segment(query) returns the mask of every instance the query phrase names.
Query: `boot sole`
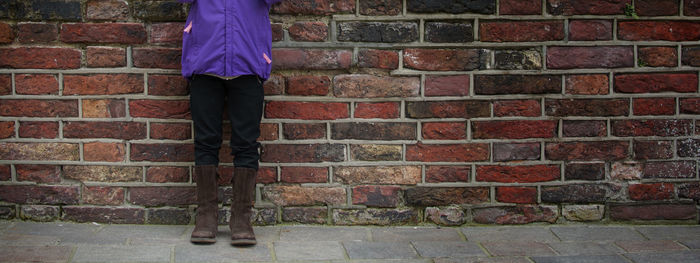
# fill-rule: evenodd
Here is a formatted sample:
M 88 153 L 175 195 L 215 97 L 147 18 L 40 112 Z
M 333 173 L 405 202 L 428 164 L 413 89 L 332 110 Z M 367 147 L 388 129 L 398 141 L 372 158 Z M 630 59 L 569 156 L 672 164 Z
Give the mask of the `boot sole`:
M 256 240 L 246 239 L 237 239 L 231 241 L 231 245 L 238 246 L 250 246 L 255 245 L 257 244 Z
M 190 239 L 191 243 L 200 244 L 212 244 L 216 242 L 216 238 L 192 238 Z

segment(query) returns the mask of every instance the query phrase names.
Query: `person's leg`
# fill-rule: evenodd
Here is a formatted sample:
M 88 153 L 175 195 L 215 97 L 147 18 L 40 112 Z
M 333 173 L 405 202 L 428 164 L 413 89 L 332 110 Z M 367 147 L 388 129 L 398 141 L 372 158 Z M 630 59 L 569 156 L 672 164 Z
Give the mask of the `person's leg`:
M 197 197 L 196 225 L 191 235 L 191 243 L 215 243 L 218 223 L 217 178 L 216 172 L 219 161 L 218 156 L 222 140 L 221 126 L 225 97 L 225 88 L 222 80 L 209 76 L 197 75 L 190 82 L 190 107 L 195 133 L 195 160 L 194 179 L 196 183 Z
M 228 111 L 232 127 L 231 138 L 231 146 L 234 157 L 234 174 L 231 181 L 233 190 L 230 224 L 232 245 L 252 245 L 256 244 L 255 236 L 250 221 L 255 191 L 255 180 L 260 156 L 258 151 L 260 144 L 256 141 L 260 134 L 260 123 L 262 116 L 264 93 L 261 81 L 255 76 L 242 76 L 233 80 L 227 81 L 228 101 Z

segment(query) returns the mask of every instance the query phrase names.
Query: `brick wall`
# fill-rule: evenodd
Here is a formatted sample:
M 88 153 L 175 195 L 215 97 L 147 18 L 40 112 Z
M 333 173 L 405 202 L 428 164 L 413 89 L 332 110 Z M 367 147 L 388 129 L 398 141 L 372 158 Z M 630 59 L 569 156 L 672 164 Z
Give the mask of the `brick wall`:
M 265 84 L 266 100 L 262 130 L 262 160 L 257 191 L 257 224 L 293 223 L 352 224 L 494 224 L 638 221 L 698 222 L 700 134 L 700 101 L 698 78 L 700 66 L 700 0 L 286 0 L 272 9 L 274 76 Z M 187 85 L 179 75 L 180 42 L 187 6 L 171 1 L 126 0 L 4 0 L 0 4 L 0 217 L 7 219 L 60 220 L 85 222 L 186 224 L 193 221 L 195 188 L 192 182 L 193 148 Z M 222 148 L 221 183 L 231 178 L 231 158 L 226 147 Z M 221 197 L 232 190 L 225 184 L 220 187 Z

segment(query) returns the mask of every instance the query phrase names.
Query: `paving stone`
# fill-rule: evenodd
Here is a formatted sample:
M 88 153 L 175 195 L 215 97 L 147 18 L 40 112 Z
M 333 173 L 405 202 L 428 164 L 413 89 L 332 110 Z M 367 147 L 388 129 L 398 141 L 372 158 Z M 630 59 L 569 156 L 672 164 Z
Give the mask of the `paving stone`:
M 700 226 L 638 226 L 634 228 L 641 233 L 649 239 L 654 240 L 672 240 L 687 239 L 695 237 L 700 237 Z
M 0 262 L 67 262 L 70 258 L 73 247 L 63 246 L 0 246 Z
M 16 234 L 7 234 L 5 235 L 0 235 L 0 245 L 17 245 L 38 246 L 42 245 L 49 246 L 55 246 L 60 244 L 60 238 L 53 236 L 28 235 Z
M 524 257 L 474 257 L 472 258 L 438 258 L 434 259 L 434 263 L 531 263 L 531 261 Z
M 548 257 L 531 257 L 532 260 L 537 263 L 596 263 L 600 262 L 613 263 L 630 263 L 625 258 L 619 255 L 581 255 L 577 256 L 556 256 Z
M 596 226 L 573 226 L 571 227 L 550 227 L 551 231 L 563 241 L 602 241 L 625 240 L 645 240 L 645 238 L 629 227 L 618 227 Z
M 661 253 L 656 252 L 652 253 L 642 253 L 624 254 L 624 256 L 628 258 L 637 263 L 667 263 L 690 262 L 700 262 L 700 251 L 681 251 L 683 252 Z
M 367 228 L 363 227 L 316 227 L 294 226 L 292 227 L 283 227 L 280 231 L 280 241 L 367 241 L 369 237 Z
M 108 225 L 98 231 L 97 234 L 104 235 L 134 239 L 182 239 L 189 227 L 180 225 L 171 226 L 159 225 Z
M 469 228 L 462 228 L 462 232 L 466 237 L 468 241 L 508 241 L 513 240 L 513 237 L 518 237 L 518 239 L 543 242 L 557 242 L 560 240 L 545 227 L 471 227 Z
M 79 246 L 76 251 L 74 256 L 72 262 L 170 262 L 171 247 L 163 246 L 83 246 Z
M 60 244 L 89 244 L 112 245 L 125 245 L 127 240 L 125 236 L 114 236 L 103 234 L 97 232 L 101 227 L 100 225 L 90 224 L 58 223 L 42 223 L 18 222 L 17 224 L 6 231 L 7 234 L 22 234 L 26 235 L 51 236 L 56 237 L 60 239 Z
M 387 228 L 372 228 L 371 231 L 373 241 L 388 241 L 392 242 L 401 241 L 462 241 L 461 237 L 458 233 L 456 229 L 450 228 L 421 227 L 389 227 Z
M 196 245 L 188 244 L 175 246 L 175 262 L 220 262 L 243 261 L 272 261 L 272 257 L 270 253 L 271 244 L 258 242 L 258 245 L 247 247 L 235 247 L 230 245 L 230 242 L 223 242 L 218 240 L 217 243 L 210 245 Z
M 680 242 L 684 245 L 691 249 L 700 249 L 700 239 L 694 239 L 692 240 L 681 240 Z
M 492 241 L 490 242 L 481 242 L 482 246 L 486 248 L 491 255 L 498 256 L 543 256 L 556 255 L 556 253 L 549 247 L 545 244 L 540 242 L 516 241 L 500 241 L 496 242 Z
M 433 261 L 429 259 L 371 259 L 367 260 L 352 260 L 352 263 L 433 263 Z M 341 261 L 334 260 L 329 262 L 334 263 L 346 263 L 349 262 L 345 260 Z M 297 263 L 299 262 L 294 262 Z
M 337 241 L 324 241 L 312 242 L 306 241 L 302 242 L 282 241 L 280 242 L 274 242 L 275 254 L 278 260 L 328 260 L 345 259 L 344 247 Z
M 680 250 L 684 250 L 686 248 L 676 242 L 668 240 L 651 240 L 649 241 L 618 241 L 614 243 L 628 252 L 636 253 L 637 252 L 651 252 L 655 251 L 660 252 L 667 251 Z
M 589 242 L 559 242 L 555 243 L 548 243 L 548 245 L 561 255 L 571 256 L 580 255 L 607 255 L 620 253 L 625 252 L 620 249 L 611 243 Z
M 420 256 L 430 258 L 457 257 L 472 257 L 487 256 L 485 252 L 475 243 L 459 241 L 414 241 L 412 243 Z
M 350 259 L 405 259 L 416 258 L 419 257 L 409 243 L 403 242 L 374 242 L 352 241 L 345 241 L 343 244 L 347 252 Z

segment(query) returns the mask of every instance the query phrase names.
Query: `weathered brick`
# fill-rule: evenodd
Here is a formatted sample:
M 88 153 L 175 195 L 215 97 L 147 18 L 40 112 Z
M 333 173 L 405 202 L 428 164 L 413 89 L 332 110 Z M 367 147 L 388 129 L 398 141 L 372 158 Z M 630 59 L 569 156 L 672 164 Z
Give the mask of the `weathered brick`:
M 182 182 L 188 182 L 190 177 L 189 174 L 189 167 L 170 167 L 168 166 L 164 167 L 158 166 L 153 167 L 148 167 L 146 170 L 146 182 L 157 183 Z
M 632 100 L 633 114 L 636 115 L 674 115 L 676 107 L 675 98 L 636 98 Z
M 272 66 L 273 70 L 290 69 L 306 69 L 311 70 L 334 69 L 348 69 L 352 62 L 352 52 L 348 50 L 314 49 L 277 48 L 272 50 Z
M 19 129 L 19 137 L 24 138 L 35 138 L 39 139 L 46 138 L 57 138 L 59 130 L 59 122 L 27 122 L 21 121 Z
M 609 93 L 609 79 L 607 74 L 592 74 L 590 75 L 569 75 L 565 77 L 566 94 L 583 95 L 604 95 Z
M 474 80 L 474 92 L 478 95 L 495 95 L 518 94 L 534 94 L 561 93 L 561 76 L 557 75 L 512 75 L 475 75 Z
M 566 163 L 565 166 L 565 176 L 564 174 L 566 180 L 585 180 L 590 181 L 601 180 L 605 179 L 605 163 Z
M 40 23 L 18 23 L 17 27 L 18 31 L 17 38 L 20 43 L 31 44 L 48 43 L 56 41 L 58 38 L 58 27 L 56 24 Z M 12 41 L 11 38 L 8 43 Z
M 4 206 L 0 206 L 0 219 L 9 220 L 11 220 L 15 218 L 17 213 L 16 210 L 16 206 L 14 205 L 2 205 Z
M 366 1 L 360 1 L 358 9 L 362 15 L 396 15 L 401 14 L 402 10 L 402 0 L 368 0 Z
M 698 212 L 695 204 L 689 203 L 672 203 L 650 204 L 641 203 L 637 204 L 627 203 L 611 203 L 609 210 L 609 215 L 612 220 L 620 220 L 624 221 L 633 220 L 688 220 L 692 219 L 697 220 Z
M 465 122 L 429 122 L 421 124 L 422 138 L 424 139 L 447 140 L 458 140 L 467 138 L 467 132 L 466 130 L 467 126 Z
M 61 25 L 60 40 L 67 43 L 108 43 L 131 44 L 138 44 L 145 43 L 147 39 L 147 36 L 145 28 L 143 24 L 133 23 L 100 23 L 96 24 L 86 23 L 65 23 Z
M 22 20 L 53 20 L 74 21 L 78 21 L 82 20 L 81 4 L 81 0 L 7 0 L 2 4 L 6 4 L 5 8 L 11 8 L 5 11 L 5 16 L 8 18 Z
M 400 104 L 395 102 L 388 102 L 366 103 L 359 102 L 355 104 L 354 116 L 355 118 L 368 119 L 374 118 L 385 119 L 390 119 L 399 118 L 400 114 Z
M 397 186 L 387 186 L 365 185 L 360 186 L 356 186 L 352 188 L 352 203 L 355 205 L 364 205 L 370 207 L 396 207 L 399 202 L 399 192 L 400 188 Z
M 359 140 L 414 140 L 417 135 L 417 127 L 416 123 L 381 122 L 348 122 L 344 123 L 331 123 L 331 139 L 340 140 L 346 140 L 350 139 Z
M 148 77 L 148 95 L 171 96 L 181 96 L 189 94 L 188 80 L 179 75 L 167 75 L 149 74 Z
M 427 166 L 425 173 L 425 182 L 428 183 L 455 182 L 469 182 L 470 173 L 471 169 L 469 166 Z
M 615 162 L 611 164 L 610 178 L 614 180 L 638 180 L 642 178 L 643 163 L 631 162 Z
M 465 96 L 469 94 L 469 85 L 470 75 L 464 75 L 439 76 L 430 75 L 426 76 L 425 83 L 425 96 Z
M 369 144 L 362 144 L 358 145 L 352 144 L 350 146 L 350 154 L 352 160 L 365 161 L 398 161 L 402 160 L 402 149 L 401 145 L 391 145 Z
M 282 222 L 289 222 L 307 224 L 323 224 L 327 223 L 328 213 L 328 209 L 324 207 L 282 207 Z
M 499 0 L 499 15 L 537 15 L 542 14 L 542 1 L 536 0 Z
M 574 41 L 593 41 L 612 40 L 613 36 L 612 26 L 612 22 L 609 20 L 574 20 L 569 22 L 569 40 Z
M 16 37 L 15 34 L 14 30 L 12 26 L 6 23 L 2 22 L 0 22 L 0 43 L 5 44 L 12 43 Z
M 313 95 L 318 95 L 323 96 L 328 95 L 329 90 L 331 82 L 329 76 L 314 76 L 307 75 L 303 76 L 293 76 L 287 78 L 286 89 L 286 93 L 290 95 L 300 95 L 304 96 Z
M 272 74 L 268 80 L 264 82 L 263 86 L 265 95 L 281 95 L 285 89 L 285 79 L 282 75 Z
M 421 182 L 421 168 L 418 166 L 340 166 L 334 168 L 334 181 L 346 184 L 391 184 L 414 185 Z
M 63 127 L 63 136 L 66 138 L 111 138 L 128 140 L 137 139 L 146 139 L 146 123 L 132 122 L 91 122 L 71 121 L 65 123 Z
M 567 220 L 574 221 L 599 221 L 603 218 L 605 210 L 605 205 L 567 205 L 562 207 L 562 214 Z
M 147 224 L 166 225 L 188 225 L 191 221 L 191 216 L 188 209 L 171 208 L 162 208 L 160 209 L 148 209 L 148 218 L 145 223 Z
M 256 176 L 256 183 L 260 183 L 267 184 L 273 183 L 277 181 L 277 169 L 274 167 L 260 167 Z
M 545 155 L 547 160 L 563 160 L 567 161 L 582 160 L 605 160 L 607 161 L 614 160 L 626 159 L 629 155 L 628 148 L 630 144 L 626 141 L 595 141 L 583 142 L 563 142 L 545 143 Z
M 272 186 L 265 186 L 262 191 L 263 199 L 268 200 L 277 205 L 284 206 L 307 205 L 345 205 L 347 201 L 346 189 L 339 187 L 307 187 L 288 185 L 274 185 Z
M 614 78 L 615 83 L 614 87 L 616 92 L 625 93 L 647 93 L 670 92 L 688 93 L 697 92 L 698 79 L 698 75 L 694 73 L 649 73 L 645 74 L 616 74 Z
M 266 162 L 286 163 L 307 162 L 315 163 L 326 162 L 340 162 L 345 160 L 345 146 L 340 144 L 267 144 L 262 147 L 261 161 Z
M 326 124 L 318 123 L 284 123 L 283 126 L 283 134 L 284 138 L 292 140 L 307 139 L 321 139 L 326 137 Z
M 681 140 L 677 141 L 678 156 L 683 157 L 700 157 L 700 139 L 683 139 L 685 140 Z
M 683 114 L 700 114 L 700 98 L 680 98 L 680 113 Z M 696 124 L 698 123 L 696 120 Z M 696 134 L 698 134 L 697 131 Z
M 190 119 L 191 117 L 190 113 L 189 100 L 142 100 L 136 99 L 129 101 L 129 112 L 132 117 L 134 117 L 168 119 Z
M 540 160 L 540 143 L 494 143 L 493 148 L 493 158 L 495 162 L 513 161 Z
M 420 70 L 433 71 L 466 71 L 484 68 L 487 63 L 487 58 L 483 50 L 477 49 L 405 49 L 403 55 L 404 66 L 408 68 Z
M 629 99 L 545 99 L 545 111 L 546 115 L 551 116 L 563 117 L 566 116 L 627 116 L 629 113 Z
M 645 162 L 642 173 L 642 177 L 646 179 L 649 178 L 694 178 L 696 175 L 696 163 L 693 161 L 666 161 L 662 162 Z
M 130 154 L 129 160 L 134 161 L 168 162 L 190 162 L 194 160 L 194 145 L 190 144 L 158 143 L 160 144 L 141 144 L 131 143 Z
M 131 187 L 128 189 L 129 193 L 129 201 L 131 204 L 147 206 L 184 206 L 194 204 L 196 201 L 196 192 L 194 187 Z
M 638 50 L 638 62 L 644 64 L 638 66 L 659 67 L 673 67 L 677 66 L 677 47 L 640 47 Z
M 122 143 L 112 143 L 94 142 L 89 143 L 83 143 L 83 156 L 85 161 L 92 161 L 115 162 L 123 162 L 125 159 L 125 145 Z
M 268 101 L 265 106 L 265 118 L 274 119 L 295 119 L 318 120 L 331 120 L 349 118 L 349 108 L 347 103 L 331 102 L 309 102 L 287 101 Z
M 627 4 L 631 5 L 633 0 L 608 0 L 600 1 L 578 0 L 547 0 L 547 11 L 549 14 L 556 15 L 615 15 L 624 14 L 624 9 Z
M 564 120 L 562 130 L 564 137 L 603 137 L 607 135 L 607 121 L 585 120 Z
M 90 75 L 64 75 L 64 86 L 63 95 L 101 95 L 128 94 L 143 93 L 144 89 L 143 80 L 143 75 L 139 74 L 94 74 Z
M 284 39 L 284 32 L 283 25 L 280 23 L 273 23 L 271 24 L 272 38 L 272 42 L 276 42 L 283 41 Z
M 491 165 L 478 165 L 476 172 L 476 180 L 479 181 L 493 182 L 512 183 L 524 183 L 543 182 L 557 180 L 561 177 L 560 173 L 560 169 L 558 165 L 529 165 L 513 166 Z
M 75 143 L 11 143 L 0 143 L 0 159 L 5 160 L 38 160 L 43 161 L 52 160 L 79 161 L 79 145 Z
M 684 11 L 684 15 L 689 16 L 700 16 L 700 1 L 696 0 L 684 0 L 684 5 L 683 9 Z
M 489 148 L 488 144 L 472 143 L 474 144 L 424 144 L 406 145 L 406 160 L 409 161 L 436 162 L 465 162 L 484 161 L 489 159 Z
M 611 68 L 634 67 L 634 51 L 632 46 L 594 46 L 590 47 L 574 46 L 553 46 L 547 48 L 547 67 L 550 69 L 565 69 L 588 68 Z
M 541 105 L 540 100 L 503 100 L 499 101 L 493 101 L 494 111 L 494 116 L 498 117 L 511 116 L 535 117 L 542 116 Z
M 133 16 L 139 19 L 149 21 L 184 21 L 186 17 L 186 12 L 182 5 L 176 1 L 164 0 L 143 0 L 131 3 L 133 6 Z
M 20 164 L 16 164 L 15 167 L 16 173 L 16 177 L 17 181 L 30 181 L 40 183 L 61 183 L 61 167 L 54 165 L 42 165 Z
M 3 121 L 5 122 L 0 122 L 0 139 L 10 138 L 15 136 L 15 122 L 13 121 Z
M 636 13 L 640 16 L 669 16 L 678 15 L 679 11 L 679 0 L 635 0 L 634 7 Z
M 132 166 L 86 166 L 68 165 L 63 167 L 64 178 L 77 180 L 83 182 L 141 182 L 144 170 L 140 167 Z
M 0 74 L 0 95 L 8 95 L 12 94 L 12 79 L 10 74 Z
M 338 225 L 402 225 L 406 224 L 413 225 L 417 224 L 420 220 L 419 212 L 413 209 L 409 208 L 386 209 L 374 208 L 368 208 L 366 209 L 333 209 L 332 216 L 333 224 Z
M 0 99 L 0 116 L 29 117 L 78 117 L 78 100 L 41 100 L 29 99 L 25 100 L 21 99 Z
M 545 120 L 514 120 L 510 121 L 472 121 L 472 137 L 475 139 L 515 139 L 538 138 L 551 138 L 556 137 L 558 122 Z
M 323 22 L 297 22 L 288 28 L 289 36 L 295 41 L 318 42 L 322 42 L 328 40 L 328 25 Z
M 280 182 L 291 183 L 324 183 L 328 181 L 328 167 L 282 167 L 280 175 Z
M 526 204 L 537 203 L 537 188 L 533 187 L 496 187 L 496 199 L 498 202 L 509 203 Z
M 11 170 L 11 166 L 9 165 L 0 165 L 0 181 L 9 181 L 12 179 Z
M 405 200 L 408 205 L 421 206 L 435 206 L 461 204 L 477 204 L 489 202 L 489 189 L 486 187 L 415 187 L 413 188 L 409 188 L 404 191 L 405 196 Z
M 133 66 L 139 68 L 152 68 L 175 69 L 180 69 L 181 65 L 181 58 L 182 52 L 180 48 L 135 48 L 132 50 Z
M 86 15 L 87 19 L 96 20 L 121 21 L 128 20 L 129 16 L 129 7 L 127 2 L 123 0 L 89 0 L 86 5 Z
M 181 43 L 182 40 L 184 24 L 179 22 L 177 23 L 156 23 L 152 24 L 149 32 L 150 34 L 150 43 L 156 43 L 177 44 Z
M 142 208 L 114 207 L 101 207 L 79 206 L 64 206 L 62 209 L 63 213 L 60 219 L 65 220 L 79 222 L 83 223 L 90 222 L 117 224 L 145 224 L 145 210 Z
M 106 47 L 97 47 L 93 46 L 91 47 L 87 47 L 86 53 L 87 57 L 86 61 L 88 67 L 122 67 L 126 66 L 126 51 L 124 48 Z
M 20 48 L 0 48 L 0 55 L 3 59 L 0 62 L 0 67 L 7 68 L 20 68 L 43 69 L 76 69 L 81 67 L 81 51 L 76 49 L 70 48 L 18 47 Z
M 667 183 L 651 183 L 647 184 L 633 184 L 629 185 L 628 189 L 631 200 L 658 200 L 673 199 L 675 194 L 673 184 Z
M 334 96 L 348 98 L 363 98 L 398 97 L 414 97 L 419 95 L 420 87 L 420 79 L 416 77 L 380 77 L 362 74 L 354 74 L 350 75 L 336 75 L 333 80 L 334 85 L 333 90 Z
M 669 159 L 673 157 L 672 145 L 672 141 L 642 141 L 634 140 L 633 145 L 634 155 L 635 159 Z
M 515 70 L 533 70 L 542 68 L 542 57 L 540 51 L 532 49 L 523 49 L 519 50 L 494 50 L 494 69 Z
M 462 208 L 449 206 L 451 207 L 439 208 L 441 207 L 428 207 L 425 209 L 426 219 L 434 223 L 439 225 L 452 226 L 460 226 L 466 223 L 467 218 Z
M 272 7 L 272 13 L 279 14 L 306 15 L 328 15 L 338 13 L 354 13 L 355 9 L 355 1 L 349 0 L 286 0 L 288 1 L 283 1 L 279 4 Z
M 126 116 L 125 109 L 125 100 L 99 99 L 84 99 L 82 102 L 82 118 L 122 118 Z
M 681 136 L 690 135 L 692 132 L 692 120 L 680 120 L 676 119 L 672 120 L 661 120 L 655 119 L 653 120 L 616 120 L 611 122 L 612 135 L 624 137 L 654 136 Z
M 59 218 L 60 212 L 60 208 L 57 206 L 33 205 L 22 205 L 20 212 L 20 218 L 27 220 L 43 222 L 47 222 L 54 221 Z
M 78 186 L 58 185 L 0 185 L 0 200 L 5 202 L 21 204 L 48 204 L 52 205 L 67 204 L 78 204 L 79 194 L 79 190 Z
M 150 139 L 159 139 L 182 140 L 192 139 L 192 131 L 190 123 L 150 123 Z
M 358 53 L 358 67 L 365 68 L 395 69 L 398 68 L 399 59 L 397 51 L 386 50 L 372 49 L 361 49 Z
M 602 203 L 607 201 L 609 187 L 604 184 L 570 184 L 572 185 L 552 186 L 545 186 L 541 188 L 541 199 L 543 203 Z
M 81 201 L 86 204 L 101 205 L 108 205 L 117 206 L 123 204 L 125 196 L 125 192 L 124 188 L 120 187 L 89 186 L 83 185 L 82 188 L 82 197 Z
M 683 183 L 685 184 L 681 184 L 677 185 L 678 191 L 678 196 L 681 198 L 689 198 L 695 200 L 700 200 L 700 183 Z
M 429 42 L 440 43 L 460 43 L 471 42 L 474 40 L 473 31 L 473 26 L 471 21 L 429 21 L 425 23 L 425 40 Z
M 480 22 L 479 27 L 480 40 L 484 42 L 533 42 L 552 41 L 563 40 L 565 37 L 563 21 L 559 20 L 541 21 L 520 21 L 516 20 L 504 21 L 493 21 L 485 20 Z
M 495 14 L 496 4 L 494 0 L 460 0 L 456 1 L 448 0 L 409 0 L 406 2 L 408 11 L 416 13 L 436 13 L 440 12 L 456 14 L 461 13 Z
M 472 100 L 464 100 L 460 101 L 426 101 L 406 102 L 406 117 L 419 119 L 426 118 L 467 118 L 486 117 L 490 116 L 490 106 L 488 101 Z
M 522 205 L 516 206 L 479 208 L 473 210 L 473 220 L 478 223 L 487 224 L 524 224 L 536 222 L 543 222 L 554 223 L 560 215 L 556 206 L 523 205 Z
M 622 21 L 618 23 L 618 38 L 622 40 L 639 41 L 653 41 L 657 40 L 674 41 L 695 41 L 700 40 L 700 23 L 696 21 Z

